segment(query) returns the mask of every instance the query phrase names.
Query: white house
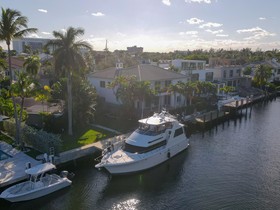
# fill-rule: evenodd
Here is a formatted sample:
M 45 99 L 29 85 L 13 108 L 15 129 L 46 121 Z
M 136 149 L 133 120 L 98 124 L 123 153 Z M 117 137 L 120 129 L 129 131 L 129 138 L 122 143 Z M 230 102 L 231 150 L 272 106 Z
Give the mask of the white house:
M 152 65 L 148 64 L 142 64 L 127 68 L 122 68 L 122 66 L 119 62 L 116 67 L 109 68 L 104 70 L 89 74 L 88 79 L 95 88 L 99 96 L 103 98 L 105 102 L 113 104 L 121 104 L 121 102 L 116 99 L 114 92 L 111 88 L 108 88 L 108 84 L 109 84 L 118 76 L 136 76 L 137 80 L 142 81 L 149 81 L 151 84 L 151 88 L 154 88 L 156 90 L 162 89 L 169 86 L 171 84 L 175 84 L 180 81 L 185 82 L 187 81 L 187 77 L 181 74 L 166 70 L 157 66 Z M 172 93 L 164 92 L 158 94 L 155 100 L 151 101 L 145 101 L 144 106 L 146 110 L 159 110 L 163 107 L 174 108 L 178 107 L 183 106 L 185 102 L 181 95 Z M 141 109 L 141 102 L 137 101 L 135 104 L 135 108 Z
M 269 80 L 270 82 L 275 81 L 280 81 L 280 63 L 278 63 L 276 59 L 271 59 L 273 60 L 267 60 L 265 61 L 252 63 L 246 66 L 245 65 L 245 69 L 247 67 L 251 67 L 253 71 L 252 70 L 251 76 L 253 77 L 254 75 L 254 71 L 258 64 L 259 65 L 266 65 L 270 67 L 271 67 L 272 71 L 272 74 L 270 79 Z

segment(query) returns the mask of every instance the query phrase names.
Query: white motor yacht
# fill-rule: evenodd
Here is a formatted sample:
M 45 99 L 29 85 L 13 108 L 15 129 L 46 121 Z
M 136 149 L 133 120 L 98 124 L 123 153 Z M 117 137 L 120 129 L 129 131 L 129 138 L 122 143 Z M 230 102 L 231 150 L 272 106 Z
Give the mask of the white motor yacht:
M 0 197 L 7 200 L 11 202 L 17 202 L 30 200 L 44 196 L 68 186 L 72 183 L 67 177 L 67 172 L 62 173 L 61 176 L 54 174 L 50 174 L 46 173 L 56 168 L 52 163 L 47 162 L 47 163 L 40 164 L 33 167 L 25 170 L 26 174 L 28 174 L 30 178 L 26 181 L 12 186 L 3 191 L 0 195 Z
M 162 111 L 161 113 L 156 113 L 151 117 L 139 120 L 139 126 L 118 148 L 116 145 L 112 145 L 108 148 L 102 157 L 101 162 L 94 166 L 97 168 L 105 168 L 112 174 L 121 174 L 132 173 L 148 169 L 166 161 L 187 148 L 189 144 L 189 140 L 186 136 L 184 126 L 183 124 L 179 123 L 177 119 L 166 111 Z

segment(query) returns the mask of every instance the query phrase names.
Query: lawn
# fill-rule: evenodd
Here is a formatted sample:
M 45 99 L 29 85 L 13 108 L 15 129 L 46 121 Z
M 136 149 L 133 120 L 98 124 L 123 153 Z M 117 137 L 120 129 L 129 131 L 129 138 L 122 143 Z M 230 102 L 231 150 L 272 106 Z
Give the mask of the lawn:
M 66 133 L 68 132 L 62 134 L 61 138 L 63 143 L 62 147 L 62 151 L 65 151 L 83 146 L 108 138 L 115 136 L 116 134 L 113 133 L 106 130 L 101 129 L 96 127 L 92 127 L 88 128 L 85 128 L 74 132 L 76 133 L 72 136 L 70 136 Z

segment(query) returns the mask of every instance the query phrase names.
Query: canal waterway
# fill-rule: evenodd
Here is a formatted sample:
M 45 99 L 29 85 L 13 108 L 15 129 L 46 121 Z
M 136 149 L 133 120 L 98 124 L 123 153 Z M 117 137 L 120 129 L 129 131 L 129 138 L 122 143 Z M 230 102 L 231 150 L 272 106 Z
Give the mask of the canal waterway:
M 242 117 L 224 123 L 202 133 L 192 134 L 189 148 L 175 157 L 157 167 L 141 173 L 126 176 L 112 177 L 104 171 L 99 171 L 94 168 L 94 156 L 77 161 L 77 165 L 69 165 L 65 168 L 76 173 L 71 187 L 53 194 L 33 201 L 15 204 L 10 204 L 4 201 L 0 201 L 0 209 L 30 209 L 61 210 L 65 209 L 74 210 L 96 209 L 100 210 L 135 209 L 147 210 L 152 209 L 168 210 L 173 209 L 183 210 L 188 209 L 280 209 L 280 97 L 271 102 L 255 104 L 250 115 L 249 111 L 246 116 L 244 110 Z

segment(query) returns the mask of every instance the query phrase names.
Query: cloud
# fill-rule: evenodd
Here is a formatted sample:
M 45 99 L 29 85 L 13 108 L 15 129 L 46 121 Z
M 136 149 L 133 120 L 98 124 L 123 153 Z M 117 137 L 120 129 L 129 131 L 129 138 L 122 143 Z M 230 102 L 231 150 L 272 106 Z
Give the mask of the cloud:
M 217 37 L 228 37 L 230 35 L 226 34 L 216 34 Z
M 223 32 L 223 30 L 222 29 L 213 31 L 214 30 L 208 29 L 204 31 L 214 34 L 218 34 Z
M 198 33 L 198 31 L 188 31 L 184 32 L 179 32 L 179 35 L 197 35 Z
M 223 24 L 211 22 L 209 22 L 204 24 L 203 24 L 198 27 L 201 28 L 210 28 L 215 27 L 213 28 L 220 27 L 223 25 Z
M 189 18 L 191 19 L 187 19 L 187 22 L 190 24 L 199 24 L 204 22 L 205 21 L 197 18 Z
M 61 32 L 66 33 L 67 30 L 65 29 L 60 29 L 60 31 L 63 31 Z
M 119 32 L 118 31 L 116 35 L 119 36 L 124 37 L 128 36 L 127 35 L 123 33 Z
M 253 27 L 255 28 L 245 29 L 241 29 L 236 31 L 239 33 L 249 33 L 247 32 L 254 33 L 260 33 L 266 31 L 264 30 L 259 27 Z
M 91 15 L 98 17 L 101 17 L 106 15 L 100 12 L 96 12 L 98 13 L 92 13 Z
M 259 20 L 266 20 L 266 18 L 264 17 L 259 17 Z
M 253 27 L 255 28 L 243 29 L 237 30 L 237 33 L 241 34 L 242 33 L 250 33 L 253 35 L 243 39 L 248 40 L 257 40 L 262 38 L 264 37 L 273 36 L 277 35 L 275 33 L 271 33 L 259 27 Z
M 162 3 L 165 5 L 170 6 L 171 4 L 170 0 L 162 0 Z
M 43 34 L 48 35 L 52 34 L 49 32 L 40 32 Z
M 48 11 L 44 9 L 38 9 L 38 11 L 43 13 L 47 13 Z
M 186 3 L 205 3 L 210 4 L 211 2 L 211 0 L 185 0 Z
M 37 34 L 36 33 L 32 33 L 26 36 L 29 38 L 43 38 L 41 37 Z

